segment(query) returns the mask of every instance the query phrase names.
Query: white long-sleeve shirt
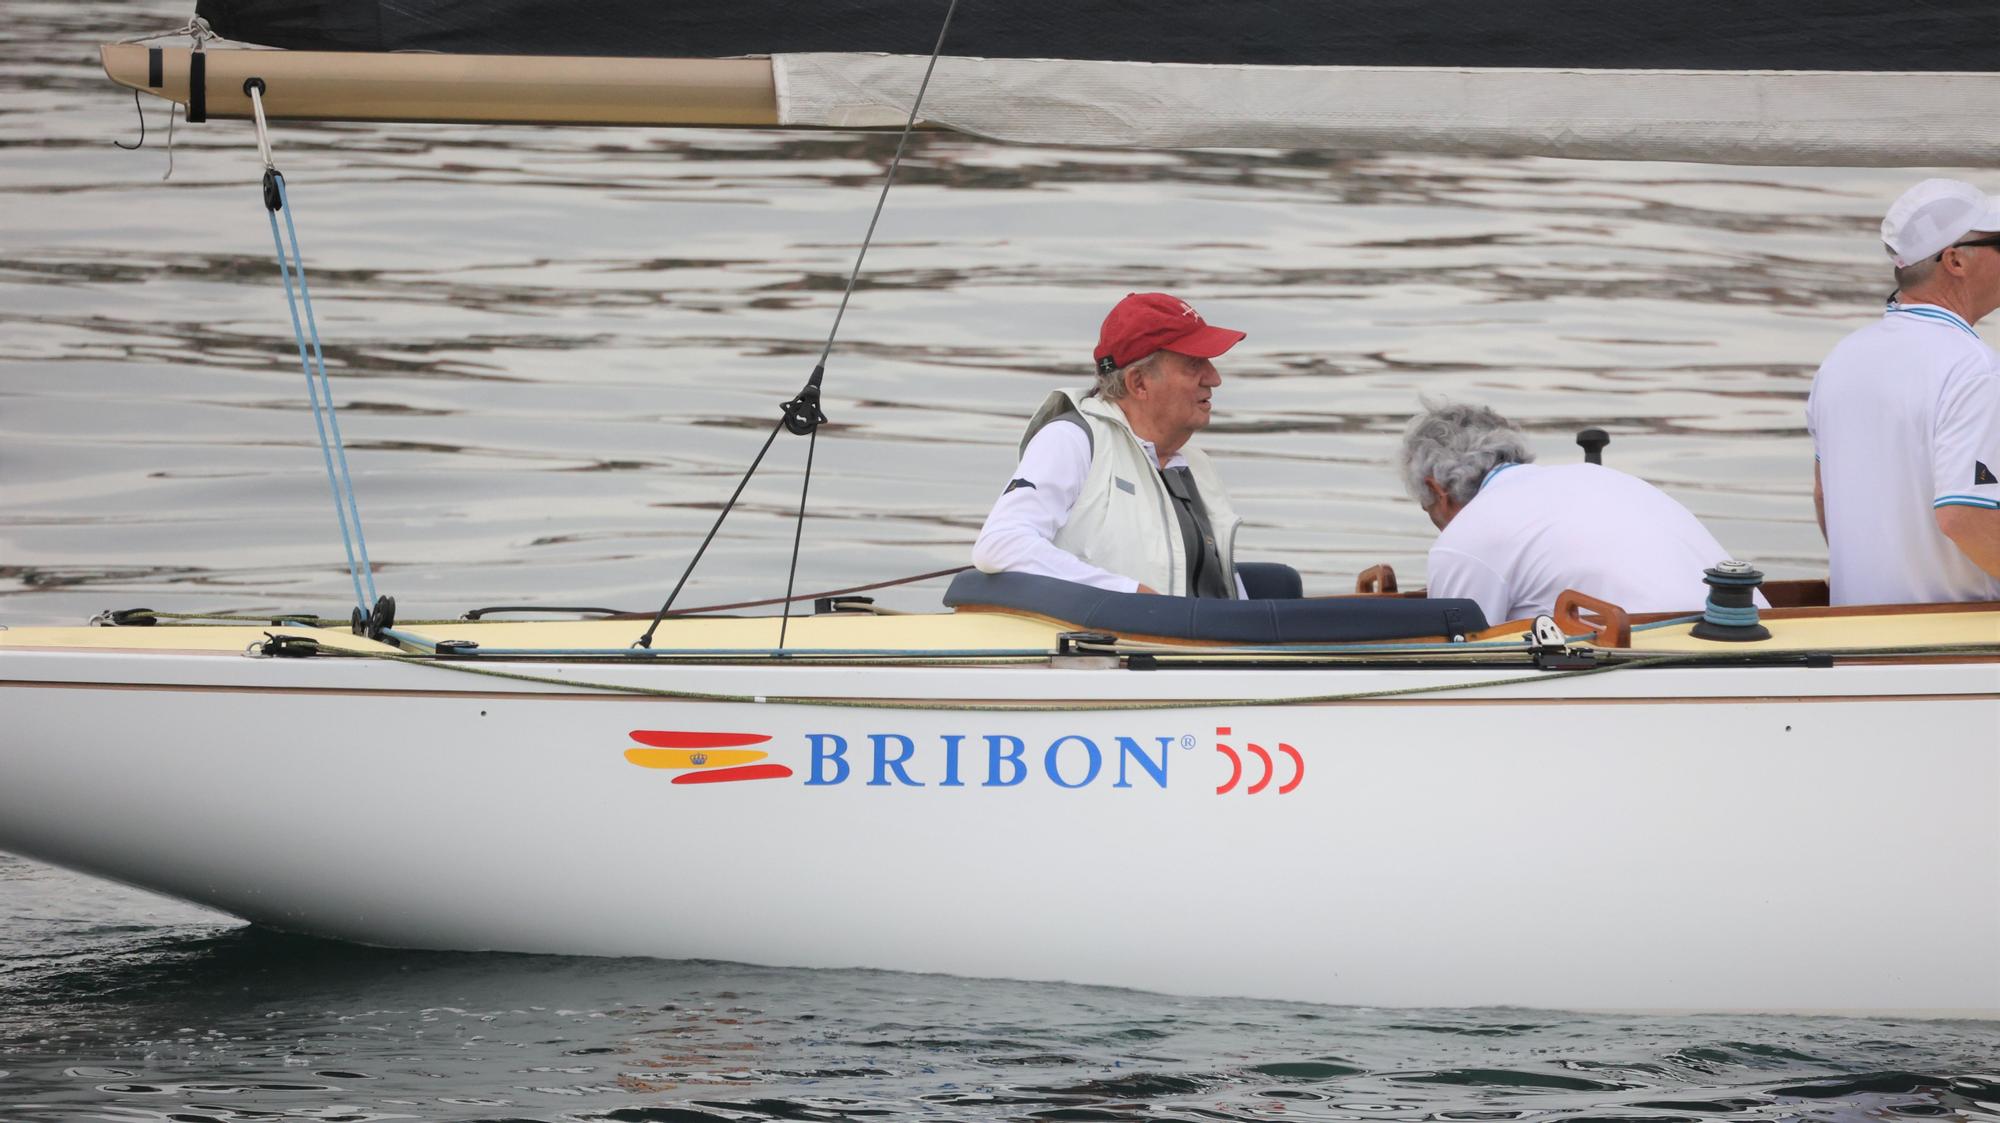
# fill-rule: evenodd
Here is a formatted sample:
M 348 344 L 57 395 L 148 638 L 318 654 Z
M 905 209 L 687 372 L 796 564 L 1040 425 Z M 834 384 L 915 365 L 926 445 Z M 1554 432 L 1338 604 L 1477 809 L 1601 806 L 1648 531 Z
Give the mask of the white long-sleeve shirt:
M 974 565 L 984 573 L 1021 572 L 1053 577 L 1118 592 L 1137 592 L 1137 580 L 1111 572 L 1085 562 L 1053 544 L 1056 534 L 1064 527 L 1087 478 L 1093 457 L 1090 437 L 1080 425 L 1061 420 L 1043 426 L 1028 443 L 1006 489 L 993 506 L 971 552 Z M 1140 444 L 1150 462 L 1158 463 L 1156 447 L 1141 437 Z M 1167 460 L 1166 469 L 1185 467 L 1187 460 L 1178 451 Z M 1238 598 L 1247 598 L 1240 576 L 1236 581 Z

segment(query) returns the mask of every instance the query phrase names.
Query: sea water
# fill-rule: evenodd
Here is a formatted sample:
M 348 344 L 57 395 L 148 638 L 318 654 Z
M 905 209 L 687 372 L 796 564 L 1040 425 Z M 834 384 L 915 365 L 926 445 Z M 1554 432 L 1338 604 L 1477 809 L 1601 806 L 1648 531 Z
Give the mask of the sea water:
M 1823 574 L 1802 405 L 1818 357 L 1877 311 L 1888 280 L 1872 231 L 1885 203 L 1920 173 L 1275 152 L 1134 153 L 1020 148 L 925 134 L 912 143 L 830 361 L 797 587 L 813 592 L 956 566 L 1012 463 L 1020 423 L 1049 388 L 1083 382 L 1100 315 L 1125 291 L 1168 289 L 1250 338 L 1226 359 L 1209 446 L 1246 517 L 1243 556 L 1294 564 L 1315 592 L 1338 591 L 1378 561 L 1419 583 L 1432 531 L 1389 467 L 1400 426 L 1424 394 L 1489 402 L 1527 426 L 1544 461 L 1574 459 L 1576 428 L 1609 429 L 1608 462 L 1656 481 L 1697 512 L 1732 551 L 1780 578 Z M 1357 1009 L 891 973 L 365 950 L 253 931 L 203 911 L 0 855 L 0 1120 L 605 1120 L 692 1123 L 914 1116 L 938 1120 L 1769 1120 L 2000 1119 L 2000 1028 L 1968 1022 Z M 275 128 L 378 582 L 409 618 L 519 602 L 657 607 L 823 346 L 895 141 L 888 135 L 280 124 Z M 183 23 L 184 3 L 15 2 L 0 41 L 0 624 L 76 623 L 103 609 L 346 614 L 352 594 L 260 197 L 253 135 L 242 122 L 174 123 L 150 105 L 144 148 L 132 102 L 97 72 L 95 43 Z M 782 437 L 680 601 L 713 604 L 780 594 L 788 571 L 805 448 Z M 935 608 L 940 581 L 878 593 L 896 608 Z M 916 889 L 908 909 L 881 924 L 924 924 Z M 632 891 L 672 893 L 672 879 L 636 878 Z
M 0 926 L 0 1112 L 8 1123 L 122 1119 L 217 1123 L 264 1119 L 733 1123 L 925 1120 L 1081 1123 L 1562 1120 L 1566 1123 L 1692 1123 L 1703 1120 L 1887 1123 L 1897 1119 L 2000 1120 L 2000 1025 L 1986 1022 L 1762 1016 L 1591 1015 L 1523 1009 L 1393 1010 L 1163 995 L 1085 986 L 862 971 L 785 970 L 718 963 L 383 951 L 266 933 L 197 910 L 0 857 L 0 889 L 11 913 Z M 908 910 L 882 923 L 924 924 L 920 891 Z M 672 892 L 667 878 L 634 891 Z

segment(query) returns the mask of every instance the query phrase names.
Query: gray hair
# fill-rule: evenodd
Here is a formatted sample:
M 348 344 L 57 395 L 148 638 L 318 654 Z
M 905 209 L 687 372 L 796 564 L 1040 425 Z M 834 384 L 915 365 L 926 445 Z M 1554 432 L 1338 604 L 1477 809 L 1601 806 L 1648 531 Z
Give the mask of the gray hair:
M 1126 396 L 1128 384 L 1126 377 L 1128 373 L 1138 373 L 1143 376 L 1152 373 L 1152 367 L 1165 351 L 1155 351 L 1112 372 L 1099 372 L 1096 377 L 1095 394 L 1106 401 L 1116 401 Z
M 1447 401 L 1437 402 L 1421 400 L 1422 411 L 1407 427 L 1401 447 L 1400 466 L 1406 489 L 1420 504 L 1428 508 L 1431 499 L 1424 480 L 1435 479 L 1449 497 L 1459 504 L 1470 502 L 1488 473 L 1500 463 L 1530 463 L 1535 459 L 1519 429 L 1491 408 Z
M 1894 269 L 1894 279 L 1899 291 L 1920 286 L 1931 278 L 1936 271 L 1939 259 L 1933 257 L 1923 259 L 1912 264 Z

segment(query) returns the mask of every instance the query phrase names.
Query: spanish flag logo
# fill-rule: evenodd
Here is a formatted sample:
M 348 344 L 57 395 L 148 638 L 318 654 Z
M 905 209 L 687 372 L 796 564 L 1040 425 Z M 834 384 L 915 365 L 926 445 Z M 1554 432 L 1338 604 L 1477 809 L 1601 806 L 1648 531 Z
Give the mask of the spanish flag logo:
M 770 742 L 769 734 L 704 731 L 634 730 L 629 734 L 637 744 L 625 750 L 625 760 L 640 767 L 679 771 L 672 784 L 701 784 L 790 777 L 794 774 L 787 765 L 763 762 L 769 754 L 746 747 Z

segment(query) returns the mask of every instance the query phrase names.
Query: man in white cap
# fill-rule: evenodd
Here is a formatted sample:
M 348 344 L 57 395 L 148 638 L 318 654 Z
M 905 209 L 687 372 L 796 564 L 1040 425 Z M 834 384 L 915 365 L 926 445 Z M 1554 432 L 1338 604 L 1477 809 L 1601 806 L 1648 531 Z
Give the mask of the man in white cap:
M 1881 226 L 1882 239 L 1895 269 L 1896 289 L 1881 320 L 1849 335 L 1828 355 L 1815 376 L 1806 411 L 1815 447 L 1815 506 L 1829 550 L 1831 604 L 1929 603 L 2000 600 L 2000 362 L 2000 357 L 1982 341 L 1972 326 L 2000 306 L 2000 202 L 1964 182 L 1930 178 L 1909 189 L 1891 206 Z
M 992 509 L 973 548 L 973 562 L 984 573 L 1020 572 L 1049 576 L 1116 591 L 1224 598 L 1243 596 L 1233 563 L 1233 542 L 1240 522 L 1207 457 L 1187 442 L 1210 422 L 1212 392 L 1222 381 L 1213 361 L 1245 337 L 1240 331 L 1210 326 L 1188 303 L 1163 293 L 1127 294 L 1104 319 L 1095 356 L 1097 379 L 1093 387 L 1053 391 L 1028 424 L 1014 474 Z

